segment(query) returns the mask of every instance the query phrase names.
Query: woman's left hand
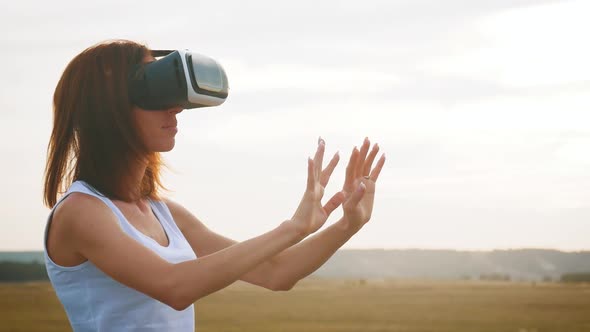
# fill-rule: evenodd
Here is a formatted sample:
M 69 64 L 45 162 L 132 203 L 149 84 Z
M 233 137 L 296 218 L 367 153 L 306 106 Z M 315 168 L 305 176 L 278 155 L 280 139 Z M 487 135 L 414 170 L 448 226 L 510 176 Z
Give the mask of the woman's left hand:
M 343 204 L 344 215 L 341 221 L 342 225 L 347 229 L 357 231 L 365 225 L 370 220 L 373 208 L 375 192 L 376 182 L 385 162 L 385 155 L 383 154 L 378 161 L 375 167 L 371 169 L 374 160 L 379 150 L 379 146 L 376 143 L 367 157 L 370 145 L 369 139 L 365 138 L 360 150 L 355 147 L 351 155 L 346 171 L 346 177 L 342 192 L 345 196 L 345 200 Z
M 325 148 L 325 143 L 321 136 L 318 140 L 318 147 L 313 160 L 308 158 L 308 173 L 306 190 L 298 207 L 291 220 L 297 228 L 298 232 L 304 237 L 319 230 L 325 223 L 329 216 L 344 200 L 344 193 L 338 192 L 323 206 L 321 201 L 323 197 L 325 188 L 331 176 L 331 175 L 339 160 L 339 156 L 337 152 L 324 170 L 322 170 L 323 159 Z

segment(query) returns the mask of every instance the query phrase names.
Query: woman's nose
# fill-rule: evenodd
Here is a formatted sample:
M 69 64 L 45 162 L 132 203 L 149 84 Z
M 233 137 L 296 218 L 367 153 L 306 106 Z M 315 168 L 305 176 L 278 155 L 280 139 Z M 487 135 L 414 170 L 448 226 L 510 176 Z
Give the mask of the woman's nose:
M 181 107 L 174 107 L 167 110 L 167 111 L 172 114 L 176 114 L 181 113 L 184 109 Z

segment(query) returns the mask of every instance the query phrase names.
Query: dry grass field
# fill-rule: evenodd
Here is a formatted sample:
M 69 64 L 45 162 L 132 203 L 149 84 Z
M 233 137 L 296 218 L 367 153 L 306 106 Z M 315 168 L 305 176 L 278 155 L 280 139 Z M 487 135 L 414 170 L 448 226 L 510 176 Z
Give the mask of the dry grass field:
M 590 331 L 590 285 L 568 285 L 556 283 L 537 284 L 529 283 L 497 283 L 473 281 L 456 282 L 422 281 L 398 281 L 320 280 L 308 279 L 301 282 L 290 292 L 271 292 L 243 283 L 237 283 L 196 303 L 196 325 L 199 332 L 239 331 L 244 332 L 347 331 L 393 331 L 408 332 L 429 331 L 452 332 L 472 331 L 477 332 L 544 332 L 548 331 L 565 332 Z M 0 284 L 0 331 L 70 331 L 67 319 L 49 283 L 29 283 L 25 284 Z

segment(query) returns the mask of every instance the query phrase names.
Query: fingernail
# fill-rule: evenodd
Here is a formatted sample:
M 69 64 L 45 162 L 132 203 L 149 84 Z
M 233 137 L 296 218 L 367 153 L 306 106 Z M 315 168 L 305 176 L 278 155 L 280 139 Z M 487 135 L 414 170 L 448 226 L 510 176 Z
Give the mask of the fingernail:
M 358 192 L 362 191 L 365 187 L 365 184 L 362 182 L 361 182 L 358 187 L 357 190 Z

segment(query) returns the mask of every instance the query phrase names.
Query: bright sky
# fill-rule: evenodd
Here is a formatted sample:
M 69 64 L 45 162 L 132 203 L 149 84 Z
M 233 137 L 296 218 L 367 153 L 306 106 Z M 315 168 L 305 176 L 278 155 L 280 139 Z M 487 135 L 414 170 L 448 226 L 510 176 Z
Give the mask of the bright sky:
M 186 111 L 180 114 L 176 148 L 164 156 L 173 170 L 164 176 L 172 198 L 184 204 L 213 230 L 240 241 L 270 230 L 292 215 L 305 189 L 306 159 L 314 154 L 318 136 L 325 138 L 328 157 L 339 150 L 342 158 L 325 193 L 327 198 L 342 187 L 345 167 L 352 148 L 368 136 L 388 157 L 378 183 L 374 214 L 369 224 L 346 244 L 345 248 L 436 248 L 475 249 L 544 247 L 565 250 L 590 249 L 590 46 L 588 40 L 590 1 L 468 0 L 269 1 L 152 2 L 148 1 L 22 1 L 0 4 L 0 24 L 2 72 L 0 79 L 0 152 L 2 156 L 0 198 L 0 250 L 41 250 L 43 230 L 48 211 L 42 204 L 42 176 L 52 120 L 51 99 L 56 84 L 67 63 L 85 48 L 105 39 L 124 38 L 146 43 L 153 48 L 187 48 L 216 58 L 226 69 L 231 87 L 229 99 L 221 107 Z M 334 223 L 343 214 L 337 209 L 326 224 Z

